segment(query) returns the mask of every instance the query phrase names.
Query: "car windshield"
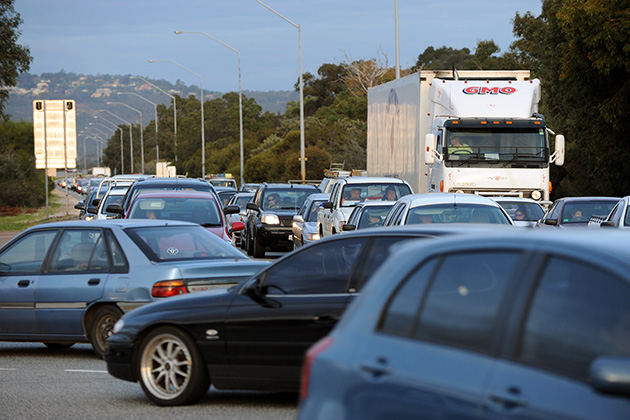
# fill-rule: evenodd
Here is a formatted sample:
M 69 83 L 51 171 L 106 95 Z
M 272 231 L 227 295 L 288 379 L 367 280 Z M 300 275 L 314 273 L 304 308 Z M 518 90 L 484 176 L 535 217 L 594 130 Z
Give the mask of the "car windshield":
M 510 225 L 511 223 L 501 210 L 497 207 L 487 205 L 471 204 L 462 203 L 457 205 L 449 204 L 441 204 L 421 206 L 411 208 L 407 217 L 406 224 L 448 223 L 474 223 L 501 224 Z
M 186 221 L 196 223 L 206 227 L 211 226 L 222 226 L 222 219 L 220 215 L 220 210 L 215 200 L 210 196 L 202 198 L 164 197 L 149 198 L 140 196 L 132 205 L 130 209 L 128 218 L 133 219 L 157 219 Z
M 524 202 L 505 202 L 503 201 L 499 203 L 512 219 L 516 221 L 538 221 L 543 217 L 544 211 L 540 205 L 536 203 Z
M 361 216 L 359 223 L 359 228 L 375 227 L 382 226 L 386 216 L 391 208 L 393 204 L 386 206 L 366 206 Z
M 593 215 L 602 216 L 607 217 L 612 209 L 617 203 L 616 201 L 579 201 L 575 202 L 567 202 L 564 206 L 562 211 L 561 224 L 584 223 L 588 222 Z
M 323 203 L 327 201 L 328 200 L 314 200 L 312 203 L 310 211 L 308 213 L 306 220 L 308 222 L 317 222 L 317 218 L 319 209 Z
M 319 191 L 312 189 L 289 188 L 285 189 L 273 188 L 266 191 L 262 201 L 263 205 L 263 210 L 272 210 L 276 209 L 283 210 L 292 210 L 296 212 L 299 210 L 304 203 L 307 197 L 312 194 Z
M 501 167 L 512 165 L 546 165 L 548 160 L 545 133 L 543 129 L 531 127 L 532 128 L 502 129 L 476 129 L 472 128 L 450 129 L 446 138 L 445 153 L 448 166 L 485 166 L 492 165 Z
M 181 260 L 229 259 L 244 258 L 243 254 L 229 244 L 207 230 L 196 226 L 172 226 L 165 226 L 128 228 L 125 231 L 150 260 L 158 262 Z
M 237 202 L 238 203 L 234 203 L 238 205 L 241 211 L 244 211 L 246 208 L 247 203 L 251 200 L 252 196 L 240 196 L 236 198 Z
M 358 203 L 364 201 L 396 201 L 401 197 L 412 193 L 408 185 L 400 183 L 393 184 L 391 183 L 365 183 L 363 184 L 349 184 L 345 185 L 342 191 L 342 207 L 353 207 Z

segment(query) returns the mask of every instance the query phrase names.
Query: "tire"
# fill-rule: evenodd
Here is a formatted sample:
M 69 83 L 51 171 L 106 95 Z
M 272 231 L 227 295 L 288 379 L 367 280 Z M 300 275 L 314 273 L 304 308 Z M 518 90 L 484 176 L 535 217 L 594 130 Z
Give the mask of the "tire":
M 264 258 L 265 256 L 265 250 L 264 245 L 263 247 L 255 237 L 252 241 L 253 245 L 253 250 L 252 254 L 254 258 Z
M 47 348 L 57 350 L 63 349 L 67 349 L 73 346 L 76 343 L 67 343 L 49 342 L 45 342 L 43 343 Z
M 248 232 L 247 236 L 246 251 L 249 256 L 252 256 L 253 254 L 253 241 L 252 241 L 250 233 Z
M 105 348 L 107 338 L 112 335 L 114 326 L 121 317 L 123 312 L 114 306 L 103 306 L 96 311 L 89 329 L 90 329 L 90 339 L 94 352 L 102 359 L 104 358 Z
M 137 350 L 137 378 L 139 378 L 142 389 L 149 399 L 158 406 L 173 406 L 191 404 L 200 400 L 208 391 L 210 384 L 208 372 L 203 359 L 193 340 L 185 332 L 173 327 L 160 327 L 150 332 L 142 341 Z

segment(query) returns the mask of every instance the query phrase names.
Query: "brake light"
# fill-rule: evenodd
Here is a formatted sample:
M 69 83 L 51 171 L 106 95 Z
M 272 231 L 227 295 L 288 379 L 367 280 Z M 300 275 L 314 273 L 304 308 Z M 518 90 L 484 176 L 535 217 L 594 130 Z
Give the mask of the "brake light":
M 169 297 L 188 293 L 185 284 L 182 280 L 172 280 L 170 281 L 161 281 L 154 284 L 151 292 L 151 296 L 156 298 Z
M 308 395 L 309 380 L 311 368 L 314 361 L 322 352 L 332 345 L 333 341 L 332 337 L 324 337 L 314 344 L 307 352 L 305 356 L 304 364 L 303 364 L 301 381 L 300 398 L 305 400 Z

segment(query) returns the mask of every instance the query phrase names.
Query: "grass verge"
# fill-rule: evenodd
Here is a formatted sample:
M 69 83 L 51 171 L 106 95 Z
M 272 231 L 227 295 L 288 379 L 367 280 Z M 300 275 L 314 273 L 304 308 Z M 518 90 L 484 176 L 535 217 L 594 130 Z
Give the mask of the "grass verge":
M 32 209 L 22 209 L 21 214 L 13 216 L 4 216 L 0 217 L 0 231 L 20 231 L 32 226 L 44 223 L 67 220 L 77 219 L 76 215 L 73 214 L 46 218 L 46 208 L 43 207 L 32 212 Z M 65 199 L 55 194 L 51 194 L 49 201 L 49 215 L 53 215 L 60 212 L 58 211 L 65 205 Z

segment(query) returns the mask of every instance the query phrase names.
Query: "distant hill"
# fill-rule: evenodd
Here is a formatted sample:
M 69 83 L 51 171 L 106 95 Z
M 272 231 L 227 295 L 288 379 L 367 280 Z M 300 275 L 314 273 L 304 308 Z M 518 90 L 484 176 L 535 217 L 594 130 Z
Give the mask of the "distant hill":
M 10 97 L 5 113 L 10 114 L 13 121 L 32 121 L 34 99 L 74 99 L 77 104 L 77 129 L 87 124 L 98 110 L 108 106 L 106 102 L 125 102 L 136 108 L 143 102 L 143 111 L 152 105 L 139 98 L 128 95 L 118 95 L 118 92 L 135 92 L 153 103 L 170 104 L 171 99 L 140 79 L 127 75 L 84 75 L 61 71 L 57 73 L 44 73 L 37 75 L 26 73 L 20 76 L 16 87 L 9 88 Z M 299 101 L 299 93 L 290 91 L 242 91 L 247 98 L 254 98 L 264 111 L 275 113 L 284 113 L 286 105 L 289 101 Z M 199 94 L 199 87 L 194 85 L 188 86 L 179 81 L 174 85 L 167 81 L 143 78 L 172 95 L 176 94 L 182 97 Z M 221 96 L 225 93 L 219 92 L 205 91 L 207 101 Z M 149 113 L 144 119 L 145 126 L 153 119 L 153 113 Z

